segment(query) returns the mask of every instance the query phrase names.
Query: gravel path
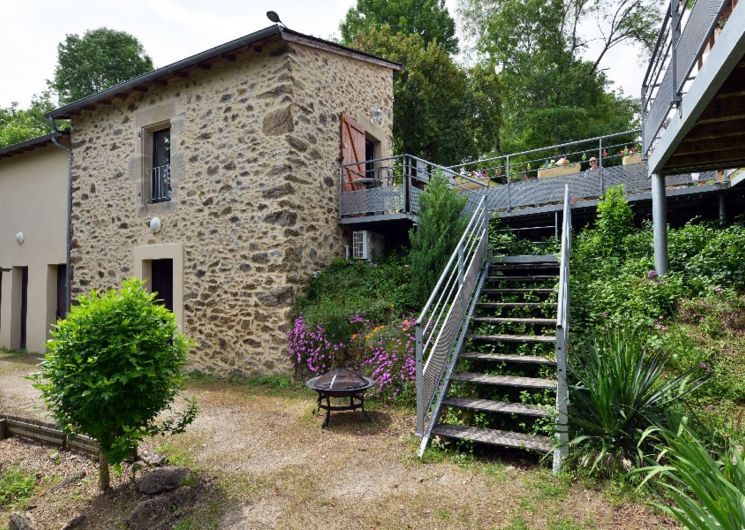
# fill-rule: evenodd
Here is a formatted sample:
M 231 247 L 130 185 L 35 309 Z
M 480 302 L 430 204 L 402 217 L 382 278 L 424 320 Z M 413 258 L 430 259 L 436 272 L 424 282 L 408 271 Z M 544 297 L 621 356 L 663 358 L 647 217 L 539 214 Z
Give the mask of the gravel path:
M 672 528 L 676 526 L 647 507 L 611 493 L 572 482 L 571 477 L 554 478 L 548 470 L 534 463 L 503 463 L 448 456 L 436 451 L 426 464 L 413 457 L 417 439 L 412 435 L 413 418 L 401 409 L 380 407 L 371 412 L 373 422 L 362 422 L 357 412 L 333 415 L 329 430 L 320 429 L 322 418 L 312 415 L 314 396 L 305 391 L 213 381 L 192 381 L 184 395 L 198 399 L 200 414 L 184 435 L 148 440 L 145 449 L 156 448 L 176 462 L 191 466 L 210 487 L 184 515 L 180 528 L 209 529 L 290 528 Z M 72 514 L 85 513 L 88 522 L 80 528 L 102 528 L 114 521 L 122 521 L 133 499 L 125 485 L 114 494 L 100 495 L 86 482 L 76 497 L 66 496 L 63 504 L 46 509 L 43 528 L 61 528 Z M 23 377 L 34 370 L 35 360 L 0 353 L 0 411 L 40 418 L 47 416 L 38 402 L 38 394 Z M 18 449 L 6 446 L 19 441 L 0 441 L 0 467 L 17 464 Z M 51 472 L 46 468 L 37 471 L 41 477 Z M 90 475 L 91 461 L 82 466 Z M 4 522 L 0 506 L 0 528 Z

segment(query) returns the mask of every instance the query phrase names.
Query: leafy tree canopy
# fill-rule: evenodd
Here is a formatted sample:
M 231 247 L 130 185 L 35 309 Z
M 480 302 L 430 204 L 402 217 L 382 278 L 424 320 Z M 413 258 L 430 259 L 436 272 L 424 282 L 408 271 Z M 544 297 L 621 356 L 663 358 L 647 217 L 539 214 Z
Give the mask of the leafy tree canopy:
M 476 35 L 478 52 L 498 65 L 504 87 L 503 124 L 501 143 L 504 152 L 534 148 L 632 128 L 636 126 L 638 102 L 609 89 L 609 81 L 599 65 L 606 52 L 621 42 L 636 42 L 649 47 L 653 41 L 659 20 L 659 7 L 650 0 L 614 0 L 607 2 L 596 0 L 461 0 L 461 10 L 468 28 Z M 597 58 L 588 61 L 581 56 L 587 48 L 587 29 L 598 26 L 604 44 Z
M 47 134 L 52 131 L 50 125 L 44 114 L 54 109 L 49 92 L 45 92 L 33 98 L 30 106 L 26 109 L 20 109 L 17 103 L 13 103 L 8 107 L 0 109 L 0 148 Z
M 426 44 L 433 42 L 439 43 L 446 52 L 451 53 L 457 52 L 459 42 L 455 36 L 455 23 L 448 11 L 443 0 L 357 0 L 356 6 L 350 9 L 340 27 L 342 37 L 345 43 L 350 44 L 357 39 L 359 35 L 373 29 L 386 25 L 390 27 L 392 33 L 416 34 L 422 38 Z
M 445 49 L 436 42 L 427 42 L 417 34 L 394 34 L 390 26 L 385 25 L 358 34 L 352 46 L 403 64 L 403 69 L 394 77 L 394 143 L 396 151 L 408 153 L 443 164 L 454 164 L 496 148 L 500 121 L 501 85 L 493 67 L 479 65 L 471 69 L 465 69 L 457 65 Z
M 72 102 L 153 70 L 152 59 L 147 55 L 138 39 L 128 33 L 104 28 L 87 31 L 82 37 L 76 34 L 69 34 L 58 46 L 58 60 L 53 80 L 48 83 L 57 92 L 61 106 Z

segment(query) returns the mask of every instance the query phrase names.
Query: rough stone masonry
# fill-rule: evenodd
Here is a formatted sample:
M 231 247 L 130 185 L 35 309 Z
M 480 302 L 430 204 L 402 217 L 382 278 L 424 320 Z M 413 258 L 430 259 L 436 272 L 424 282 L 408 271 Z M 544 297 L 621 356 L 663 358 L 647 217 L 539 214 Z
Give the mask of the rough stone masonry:
M 73 226 L 72 253 L 74 296 L 88 290 L 113 288 L 138 271 L 136 250 L 170 245 L 182 260 L 182 295 L 182 314 L 178 316 L 187 335 L 195 340 L 190 367 L 224 375 L 280 372 L 288 370 L 285 335 L 293 302 L 313 273 L 344 253 L 344 238 L 338 223 L 338 184 L 340 148 L 339 118 L 341 111 L 366 121 L 382 111 L 382 153 L 391 153 L 392 99 L 392 69 L 314 47 L 277 40 L 212 64 L 209 69 L 195 69 L 186 77 L 175 77 L 74 117 L 72 130 Z M 142 137 L 148 126 L 166 121 L 171 127 L 172 201 L 147 205 L 144 186 L 146 153 Z M 162 230 L 154 235 L 147 226 L 153 215 L 162 219 Z

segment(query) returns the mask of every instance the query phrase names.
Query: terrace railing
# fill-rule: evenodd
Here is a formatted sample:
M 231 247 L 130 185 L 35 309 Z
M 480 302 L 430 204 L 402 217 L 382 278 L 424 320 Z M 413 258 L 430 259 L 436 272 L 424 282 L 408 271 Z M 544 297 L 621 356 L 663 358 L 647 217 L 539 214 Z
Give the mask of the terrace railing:
M 152 203 L 171 201 L 171 173 L 169 165 L 165 165 L 151 168 L 151 178 L 150 201 Z
M 485 188 L 485 184 L 477 180 L 461 176 L 447 168 L 411 155 L 400 155 L 392 157 L 348 163 L 340 166 L 339 192 L 340 196 L 340 219 L 361 218 L 373 216 L 404 216 L 415 217 L 419 210 L 419 197 L 434 174 L 440 171 L 447 177 L 454 188 L 468 196 L 466 211 L 473 212 L 480 198 L 477 191 Z
M 449 377 L 466 336 L 468 322 L 473 312 L 485 275 L 488 250 L 488 214 L 483 196 L 477 204 L 464 232 L 436 284 L 416 322 L 416 397 L 417 408 L 416 431 L 422 438 L 420 453 L 426 448 L 434 422 L 438 415 Z
M 671 111 L 678 107 L 689 85 L 704 62 L 706 47 L 715 45 L 715 37 L 718 25 L 724 20 L 731 6 L 731 0 L 698 0 L 691 2 L 684 0 L 671 0 L 667 7 L 663 21 L 642 86 L 643 152 L 647 155 Z

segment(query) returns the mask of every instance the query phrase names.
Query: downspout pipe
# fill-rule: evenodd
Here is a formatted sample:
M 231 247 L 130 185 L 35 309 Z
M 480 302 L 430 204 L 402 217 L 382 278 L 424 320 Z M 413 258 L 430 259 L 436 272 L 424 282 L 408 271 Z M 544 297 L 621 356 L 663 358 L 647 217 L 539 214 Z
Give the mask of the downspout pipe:
M 57 128 L 56 119 L 49 117 L 53 133 L 51 138 L 54 145 L 67 151 L 68 194 L 67 198 L 66 253 L 65 288 L 65 313 L 69 313 L 71 306 L 71 281 L 72 277 L 71 256 L 72 222 L 72 164 L 73 154 L 71 145 L 63 145 L 58 139 L 61 134 Z

